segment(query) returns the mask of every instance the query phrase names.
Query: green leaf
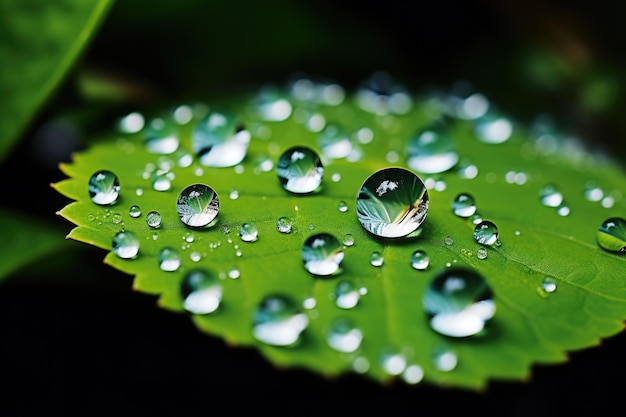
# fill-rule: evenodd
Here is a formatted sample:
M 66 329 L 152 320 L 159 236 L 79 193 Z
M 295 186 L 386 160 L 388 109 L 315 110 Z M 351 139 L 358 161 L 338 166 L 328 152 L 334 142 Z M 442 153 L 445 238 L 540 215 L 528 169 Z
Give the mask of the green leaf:
M 7 244 L 3 245 L 3 249 L 0 253 L 0 281 L 9 277 L 17 270 L 28 266 L 32 263 L 46 255 L 65 249 L 64 239 L 58 234 L 62 231 L 43 222 L 35 221 L 31 218 L 25 217 L 17 213 L 0 209 L 0 228 L 3 232 L 3 238 Z
M 188 315 L 201 331 L 221 337 L 233 345 L 257 347 L 271 362 L 284 367 L 301 367 L 329 376 L 355 372 L 382 383 L 395 379 L 471 389 L 484 388 L 490 380 L 525 380 L 534 364 L 557 364 L 566 361 L 569 352 L 598 345 L 600 340 L 622 332 L 626 309 L 626 290 L 623 285 L 624 255 L 602 249 L 597 243 L 598 228 L 606 218 L 621 216 L 626 206 L 624 172 L 615 162 L 576 147 L 559 132 L 541 133 L 512 121 L 513 135 L 499 145 L 479 140 L 475 128 L 478 121 L 443 114 L 435 95 L 413 97 L 410 111 L 394 113 L 390 106 L 367 111 L 353 94 L 338 104 L 296 100 L 285 93 L 294 109 L 291 117 L 282 121 L 265 121 L 255 105 L 260 96 L 255 94 L 237 101 L 206 103 L 211 111 L 232 111 L 252 134 L 248 152 L 240 165 L 220 168 L 203 166 L 195 156 L 191 165 L 181 164 L 184 155 L 192 155 L 191 133 L 200 116 L 173 129 L 181 140 L 179 150 L 163 156 L 149 152 L 145 145 L 145 131 L 123 135 L 113 133 L 60 168 L 68 177 L 53 186 L 72 201 L 59 214 L 77 225 L 67 236 L 108 251 L 104 262 L 134 277 L 134 289 L 159 296 L 160 307 Z M 417 173 L 428 189 L 429 207 L 425 221 L 411 237 L 387 239 L 365 232 L 356 215 L 356 201 L 359 189 L 370 175 L 387 167 L 400 167 Z M 495 302 L 495 314 L 480 333 L 466 337 L 450 337 L 432 330 L 422 300 L 432 280 L 439 274 L 463 268 L 483 276 Z M 265 297 L 278 294 L 294 301 L 309 322 L 298 344 L 278 347 L 258 340 L 253 333 L 254 313 Z M 406 151 L 411 137 L 437 120 L 443 120 L 460 159 L 451 169 L 430 173 L 409 169 Z M 321 189 L 301 196 L 284 190 L 275 168 L 282 152 L 295 145 L 310 147 L 322 155 L 324 174 Z M 329 233 L 341 240 L 350 233 L 355 244 L 342 246 L 344 257 L 337 275 L 313 276 L 303 267 L 302 248 L 307 239 L 318 233 Z M 178 196 L 185 187 L 197 183 L 209 185 L 219 195 L 220 207 L 216 223 L 202 228 L 189 228 L 182 223 L 177 212 Z M 216 311 L 196 315 L 184 307 L 184 281 L 186 274 L 199 268 L 216 277 L 223 288 L 223 297 Z M 474 196 L 480 217 L 497 225 L 499 241 L 494 246 L 483 246 L 474 241 L 475 220 L 454 215 L 451 204 L 460 192 Z M 319 119 L 346 129 L 354 150 L 347 156 L 331 158 L 322 152 L 320 132 L 309 123 Z M 109 170 L 118 177 L 121 189 L 119 200 L 112 206 L 98 206 L 90 200 L 88 185 L 91 175 L 100 170 Z M 355 352 L 337 352 L 327 342 L 328 331 L 337 320 L 349 320 L 362 331 L 363 341 Z M 140 244 L 138 256 L 123 260 L 111 251 L 114 236 L 121 231 L 136 233 Z M 335 305 L 338 285 L 350 285 L 359 290 L 358 303 L 350 309 Z M 158 252 L 167 246 L 180 254 L 181 266 L 171 273 L 159 269 Z M 540 202 L 541 189 L 554 183 L 565 197 L 560 207 L 547 207 Z M 154 191 L 151 179 L 158 168 L 171 173 L 171 190 Z M 413 269 L 409 257 L 417 248 L 426 251 L 431 263 L 425 270 Z M 248 243 L 239 237 L 240 226 L 251 221 L 258 227 L 258 240 Z M 147 212 L 159 211 L 163 218 L 159 229 L 151 229 L 146 223 Z M 279 233 L 276 221 L 285 215 L 294 221 L 291 233 Z M 585 190 L 593 181 L 602 199 L 585 197 Z M 369 260 L 375 251 L 383 255 L 383 265 L 373 266 Z M 547 276 L 555 281 L 557 289 L 541 287 Z M 133 204 L 141 208 L 141 216 L 134 218 L 129 214 Z M 475 175 L 461 175 L 468 166 L 478 170 Z M 344 202 L 348 211 L 338 209 Z M 486 249 L 486 258 L 477 254 Z
M 0 90 L 3 102 L 3 110 L 0 116 L 0 157 L 7 153 L 39 109 L 63 79 L 89 41 L 103 19 L 111 4 L 112 0 L 94 0 L 77 2 L 69 0 L 54 1 L 20 0 L 10 0 L 0 3 L 0 14 L 3 18 L 0 30 L 0 60 L 3 64 L 0 70 Z

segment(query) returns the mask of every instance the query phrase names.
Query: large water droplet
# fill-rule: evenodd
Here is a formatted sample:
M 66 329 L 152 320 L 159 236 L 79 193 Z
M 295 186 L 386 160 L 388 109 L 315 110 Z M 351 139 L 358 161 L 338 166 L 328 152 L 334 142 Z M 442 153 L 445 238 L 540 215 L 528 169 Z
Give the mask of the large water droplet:
M 363 332 L 353 323 L 351 319 L 344 317 L 339 317 L 332 322 L 327 335 L 327 342 L 331 348 L 337 351 L 345 353 L 351 353 L 356 351 L 360 346 L 363 339 Z
M 180 142 L 179 137 L 178 126 L 172 120 L 159 117 L 153 118 L 144 131 L 145 133 L 145 145 L 147 150 L 152 153 L 159 154 L 170 154 L 174 152 L 178 149 Z
M 376 172 L 366 179 L 358 193 L 356 205 L 358 219 L 364 229 L 373 234 L 381 237 L 390 238 L 405 237 L 416 231 L 425 220 L 428 210 L 429 199 L 427 189 L 419 177 L 411 171 L 400 168 L 386 168 Z
M 474 197 L 467 193 L 459 193 L 455 198 L 452 203 L 452 207 L 454 214 L 460 217 L 466 218 L 470 217 L 475 214 L 477 209 Z
M 192 132 L 192 149 L 198 156 L 198 160 L 202 165 L 212 167 L 230 167 L 239 164 L 246 156 L 251 136 L 249 131 L 244 128 L 235 115 L 227 112 L 222 112 L 214 111 L 198 121 Z
M 253 318 L 253 334 L 255 338 L 264 343 L 276 346 L 290 346 L 294 345 L 299 341 L 301 333 L 305 330 L 309 322 L 308 317 L 300 311 L 298 304 L 289 297 L 285 295 L 277 294 L 272 294 L 263 298 L 255 311 Z
M 142 213 L 141 210 L 141 208 L 137 205 L 132 205 L 129 210 L 129 213 L 130 217 L 135 218 L 140 217 Z
M 210 314 L 217 310 L 221 303 L 223 290 L 222 285 L 217 277 L 205 269 L 193 269 L 188 272 L 183 279 L 181 285 L 181 292 L 184 308 L 188 311 L 194 314 Z
M 257 240 L 258 236 L 258 228 L 254 222 L 246 222 L 241 225 L 239 231 L 239 235 L 242 241 L 247 242 L 253 242 Z
M 210 187 L 204 184 L 192 184 L 184 189 L 179 195 L 176 208 L 181 221 L 185 224 L 191 227 L 202 227 L 210 224 L 217 216 L 219 212 L 219 198 L 216 192 Z
M 120 184 L 117 176 L 113 172 L 106 170 L 101 170 L 96 172 L 89 178 L 88 189 L 91 200 L 96 204 L 104 206 L 108 205 L 112 205 L 116 203 L 118 199 L 120 191 Z
M 279 158 L 276 168 L 276 172 L 281 183 L 285 190 L 298 194 L 306 194 L 316 191 L 321 185 L 324 174 L 324 168 L 319 156 L 313 149 L 302 146 L 295 146 L 284 151 Z
M 494 315 L 496 307 L 492 297 L 492 292 L 485 279 L 475 271 L 458 267 L 454 267 L 445 270 L 434 278 L 426 289 L 423 299 L 423 305 L 428 316 L 432 328 L 440 334 L 453 337 L 465 337 L 475 335 L 482 331 L 487 323 Z
M 174 248 L 166 247 L 160 250 L 157 257 L 160 269 L 164 271 L 170 272 L 175 271 L 180 267 L 181 261 L 179 255 Z
M 112 249 L 115 254 L 119 257 L 123 259 L 130 259 L 135 258 L 138 254 L 140 245 L 139 240 L 137 236 L 134 232 L 128 231 L 121 231 L 116 234 L 113 239 L 112 244 Z
M 319 233 L 309 237 L 302 247 L 301 254 L 305 269 L 313 275 L 324 276 L 332 275 L 338 272 L 341 263 L 344 257 L 343 246 L 341 242 L 333 235 L 328 233 Z
M 600 247 L 608 251 L 615 252 L 626 253 L 626 219 L 615 217 L 611 217 L 602 222 L 597 232 L 597 242 Z
M 410 168 L 418 172 L 427 174 L 440 173 L 447 171 L 454 167 L 459 162 L 459 156 L 456 150 L 453 139 L 449 132 L 442 127 L 438 126 L 433 126 L 418 132 L 413 136 L 409 142 L 407 149 L 407 163 Z
M 492 246 L 498 241 L 499 234 L 497 226 L 491 221 L 484 220 L 475 226 L 473 236 L 475 241 L 481 245 Z

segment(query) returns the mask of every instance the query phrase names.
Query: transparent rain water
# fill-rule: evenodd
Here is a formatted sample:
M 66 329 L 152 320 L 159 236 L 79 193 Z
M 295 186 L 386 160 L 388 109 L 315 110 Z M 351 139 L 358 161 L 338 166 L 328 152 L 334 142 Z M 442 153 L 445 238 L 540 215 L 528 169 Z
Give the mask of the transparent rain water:
M 275 346 L 293 346 L 299 342 L 301 334 L 307 327 L 309 323 L 308 316 L 301 312 L 298 304 L 289 296 L 281 294 L 272 294 L 264 297 L 260 302 L 255 310 L 253 317 L 252 329 L 254 337 L 258 340 L 264 343 Z
M 284 151 L 280 156 L 276 166 L 276 173 L 284 189 L 295 194 L 307 194 L 318 190 L 322 183 L 324 175 L 324 168 L 321 160 L 319 156 L 313 149 L 303 146 L 295 146 Z
M 184 309 L 194 314 L 209 314 L 215 312 L 219 307 L 222 301 L 223 289 L 222 285 L 217 277 L 207 270 L 203 269 L 193 269 L 186 273 L 181 283 L 181 293 Z
M 344 258 L 343 244 L 333 235 L 328 233 L 319 233 L 310 236 L 304 243 L 301 250 L 302 260 L 305 268 L 309 273 L 319 276 L 327 276 L 335 274 L 339 272 L 341 263 Z
M 220 204 L 219 198 L 216 192 L 210 186 L 203 184 L 193 184 L 186 187 L 180 194 L 178 198 L 176 208 L 181 221 L 186 225 L 192 227 L 203 227 L 209 225 L 218 216 Z

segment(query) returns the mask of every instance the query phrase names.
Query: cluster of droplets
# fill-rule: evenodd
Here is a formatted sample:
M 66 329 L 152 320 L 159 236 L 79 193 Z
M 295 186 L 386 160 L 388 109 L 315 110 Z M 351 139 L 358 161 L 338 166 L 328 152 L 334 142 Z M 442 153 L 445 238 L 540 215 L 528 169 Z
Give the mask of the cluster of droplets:
M 446 122 L 452 119 L 471 121 L 477 140 L 487 144 L 502 144 L 514 135 L 514 123 L 497 111 L 484 96 L 460 83 L 451 93 L 431 92 L 430 110 L 438 115 L 431 124 L 417 130 L 409 140 L 404 155 L 408 169 L 395 166 L 376 171 L 364 180 L 357 194 L 354 213 L 363 229 L 374 238 L 392 241 L 420 236 L 429 208 L 429 190 L 444 191 L 447 185 L 438 175 L 456 168 L 460 179 L 472 179 L 478 175 L 478 167 L 460 157 L 454 142 L 454 125 Z M 333 83 L 318 83 L 306 78 L 300 78 L 292 82 L 286 95 L 273 88 L 262 89 L 254 101 L 254 110 L 262 121 L 281 121 L 291 117 L 310 131 L 317 133 L 319 153 L 309 144 L 289 147 L 274 161 L 264 156 L 255 162 L 255 173 L 274 170 L 281 188 L 292 196 L 316 194 L 323 189 L 326 170 L 323 161 L 342 158 L 356 162 L 360 157 L 358 146 L 373 141 L 374 132 L 367 127 L 351 133 L 340 123 L 327 121 L 315 106 L 293 107 L 305 103 L 335 106 L 344 100 L 343 88 Z M 174 167 L 188 168 L 197 160 L 196 175 L 203 176 L 202 167 L 224 168 L 233 166 L 236 173 L 241 173 L 252 133 L 235 113 L 198 106 L 179 106 L 168 114 L 161 114 L 147 121 L 138 113 L 131 113 L 120 121 L 120 131 L 142 135 L 147 151 L 160 156 L 173 156 L 146 166 L 142 174 L 155 192 L 170 191 L 176 178 Z M 485 278 L 475 271 L 449 264 L 430 281 L 421 301 L 430 327 L 444 336 L 461 338 L 483 334 L 496 309 L 492 291 Z M 260 341 L 277 346 L 295 346 L 310 322 L 305 310 L 311 310 L 316 302 L 311 297 L 301 306 L 288 295 L 275 292 L 259 300 L 253 319 L 253 336 Z M 202 268 L 183 269 L 179 251 L 172 247 L 162 247 L 157 254 L 159 269 L 165 272 L 183 271 L 180 293 L 184 309 L 193 314 L 211 314 L 220 308 L 223 292 L 222 278 L 240 278 L 240 270 L 236 266 L 217 274 Z M 346 233 L 340 240 L 333 233 L 315 231 L 306 237 L 301 247 L 303 269 L 316 278 L 341 276 L 346 249 L 354 245 L 354 236 Z M 414 104 L 404 86 L 396 84 L 385 73 L 377 73 L 359 87 L 356 97 L 357 105 L 363 110 L 381 117 L 406 114 Z M 175 208 L 181 222 L 192 231 L 210 228 L 216 223 L 220 210 L 220 200 L 216 190 L 203 182 L 187 185 L 178 196 Z M 451 203 L 454 215 L 472 222 L 477 259 L 487 259 L 488 248 L 500 245 L 498 226 L 491 221 L 483 219 L 471 194 L 463 191 Z M 326 341 L 333 350 L 345 353 L 358 352 L 363 338 L 362 330 L 348 316 L 339 316 L 328 328 Z M 122 188 L 118 178 L 112 171 L 100 170 L 92 175 L 87 186 L 90 198 L 98 207 L 118 204 Z M 597 232 L 598 245 L 609 252 L 626 252 L 626 220 L 613 216 L 602 223 Z M 423 376 L 422 367 L 408 362 L 404 354 L 392 350 L 381 355 L 381 365 L 390 375 L 402 375 L 407 382 L 419 382 Z M 354 309 L 368 290 L 351 280 L 339 278 L 332 294 L 335 305 L 342 310 Z M 122 226 L 112 240 L 112 250 L 121 259 L 134 259 L 139 255 L 140 241 L 138 235 Z M 564 217 L 570 213 L 557 186 L 548 184 L 540 190 L 541 205 L 555 208 Z M 433 354 L 434 367 L 442 371 L 454 370 L 457 358 L 452 350 L 444 347 Z M 412 249 L 408 258 L 411 268 L 421 272 L 431 269 L 430 257 L 424 249 Z M 240 223 L 237 233 L 242 242 L 253 243 L 259 239 L 259 228 L 254 221 Z M 597 187 L 587 187 L 585 195 L 589 201 L 601 201 L 603 206 L 611 208 L 613 200 Z M 162 222 L 161 212 L 150 210 L 144 218 L 155 239 Z M 289 215 L 276 220 L 276 230 L 283 235 L 293 233 L 295 221 Z M 556 278 L 547 275 L 536 290 L 544 297 L 556 290 Z M 191 152 L 181 147 L 180 126 L 193 123 L 191 131 Z M 373 251 L 368 260 L 373 267 L 383 267 L 385 259 L 382 251 Z M 523 184 L 528 180 L 525 173 L 509 172 L 506 178 L 509 183 Z M 365 358 L 359 356 L 354 363 L 354 370 L 365 372 L 369 366 Z M 141 218 L 143 211 L 139 205 L 132 205 L 127 213 L 132 219 Z M 391 150 L 385 157 L 392 165 L 399 161 L 400 153 Z M 350 205 L 341 199 L 337 205 L 337 212 L 348 213 Z M 204 254 L 194 250 L 189 258 L 198 263 Z M 228 194 L 231 200 L 240 199 L 239 190 L 231 189 Z M 270 134 L 259 127 L 256 132 L 260 138 Z M 341 175 L 333 172 L 331 181 L 341 181 Z M 452 236 L 444 240 L 446 246 L 454 245 Z M 432 176 L 423 181 L 415 172 Z M 194 240 L 190 233 L 185 241 L 188 246 Z M 233 244 L 237 256 L 241 256 L 239 245 Z M 135 195 L 142 196 L 143 188 L 136 188 Z M 208 246 L 213 249 L 221 245 L 219 241 Z

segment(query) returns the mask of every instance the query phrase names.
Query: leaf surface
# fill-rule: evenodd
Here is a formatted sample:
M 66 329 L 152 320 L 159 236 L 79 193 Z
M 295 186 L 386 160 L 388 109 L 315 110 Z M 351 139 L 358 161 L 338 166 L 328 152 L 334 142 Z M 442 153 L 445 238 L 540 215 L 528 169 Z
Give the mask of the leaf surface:
M 291 100 L 292 116 L 282 121 L 266 121 L 255 108 L 256 94 L 232 103 L 208 103 L 210 109 L 232 109 L 252 135 L 245 159 L 234 167 L 216 168 L 201 165 L 196 157 L 190 166 L 181 166 L 183 152 L 191 154 L 191 133 L 198 119 L 176 127 L 181 144 L 177 152 L 158 156 L 144 147 L 144 131 L 123 135 L 113 133 L 60 168 L 68 177 L 53 186 L 72 201 L 59 214 L 76 225 L 67 237 L 107 250 L 105 263 L 133 276 L 136 290 L 158 295 L 161 308 L 189 315 L 198 328 L 238 346 L 254 346 L 276 365 L 307 368 L 330 377 L 353 371 L 383 383 L 400 377 L 406 381 L 481 390 L 493 379 L 524 380 L 534 364 L 558 364 L 567 360 L 568 352 L 598 345 L 601 339 L 620 333 L 626 313 L 625 256 L 601 249 L 596 242 L 599 225 L 609 217 L 624 217 L 626 180 L 620 165 L 559 140 L 549 147 L 526 127 L 514 122 L 512 138 L 498 145 L 477 140 L 475 121 L 443 116 L 428 97 L 413 97 L 411 110 L 401 114 L 374 114 L 361 107 L 353 94 L 335 105 Z M 460 160 L 453 168 L 437 173 L 416 172 L 428 188 L 429 210 L 417 236 L 395 239 L 378 238 L 363 229 L 356 216 L 356 199 L 361 185 L 371 174 L 388 167 L 408 168 L 406 152 L 409 141 L 421 130 L 440 117 L 447 122 Z M 493 292 L 496 313 L 479 335 L 457 338 L 443 335 L 431 329 L 422 301 L 429 283 L 439 274 L 459 266 L 481 274 Z M 253 334 L 253 317 L 263 298 L 278 293 L 293 299 L 309 321 L 296 346 L 276 346 L 259 341 Z M 308 195 L 294 195 L 283 189 L 275 171 L 281 153 L 294 145 L 309 146 L 322 155 L 324 174 L 321 190 Z M 301 251 L 306 240 L 316 233 L 329 233 L 341 240 L 350 233 L 355 244 L 343 247 L 344 256 L 339 274 L 321 277 L 310 274 L 303 266 Z M 192 230 L 182 223 L 176 210 L 178 194 L 194 182 L 212 186 L 221 200 L 216 225 Z M 224 290 L 219 309 L 209 314 L 194 314 L 186 310 L 181 288 L 185 274 L 200 267 L 217 276 Z M 474 240 L 474 221 L 454 215 L 451 204 L 460 192 L 474 196 L 479 216 L 498 225 L 499 244 L 485 247 Z M 326 123 L 343 125 L 352 140 L 353 152 L 347 157 L 324 157 L 319 132 L 307 125 L 313 115 L 322 115 Z M 121 186 L 120 199 L 110 207 L 97 206 L 89 198 L 88 183 L 93 172 L 105 169 L 116 173 Z M 336 320 L 350 319 L 362 333 L 363 341 L 354 352 L 339 352 L 331 347 L 326 338 Z M 135 259 L 121 259 L 111 251 L 114 235 L 123 229 L 138 234 L 141 249 Z M 564 196 L 561 213 L 540 203 L 541 188 L 556 183 Z M 359 289 L 358 303 L 352 308 L 338 307 L 336 289 L 344 281 Z M 158 252 L 165 247 L 173 248 L 181 256 L 181 265 L 174 273 L 159 269 Z M 159 166 L 174 174 L 169 191 L 154 191 L 151 176 Z M 426 251 L 431 262 L 425 271 L 412 268 L 409 257 L 417 248 Z M 258 239 L 252 243 L 240 240 L 239 229 L 247 221 L 258 226 Z M 159 210 L 163 221 L 157 230 L 146 225 L 146 213 Z M 294 220 L 292 233 L 279 233 L 276 221 L 284 215 Z M 602 200 L 587 199 L 584 192 L 592 180 L 603 193 Z M 382 266 L 372 266 L 370 256 L 377 251 L 385 258 Z M 556 281 L 555 291 L 541 289 L 546 276 Z M 135 219 L 128 214 L 132 205 L 140 206 L 142 215 Z M 477 175 L 461 175 L 467 165 L 477 168 Z M 481 260 L 476 254 L 486 248 L 487 257 Z M 347 211 L 338 210 L 341 203 L 347 204 Z M 357 132 L 372 134 L 365 140 Z

